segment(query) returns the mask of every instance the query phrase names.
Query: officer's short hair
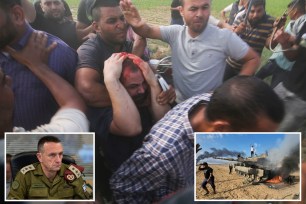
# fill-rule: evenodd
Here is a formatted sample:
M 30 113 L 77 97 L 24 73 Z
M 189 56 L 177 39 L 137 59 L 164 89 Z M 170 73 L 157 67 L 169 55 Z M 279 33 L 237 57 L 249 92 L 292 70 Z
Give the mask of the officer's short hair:
M 44 144 L 48 142 L 59 143 L 61 143 L 61 140 L 56 137 L 51 135 L 46 135 L 48 136 L 45 136 L 39 139 L 41 140 L 38 141 L 37 150 L 39 152 L 41 152 L 43 149 Z

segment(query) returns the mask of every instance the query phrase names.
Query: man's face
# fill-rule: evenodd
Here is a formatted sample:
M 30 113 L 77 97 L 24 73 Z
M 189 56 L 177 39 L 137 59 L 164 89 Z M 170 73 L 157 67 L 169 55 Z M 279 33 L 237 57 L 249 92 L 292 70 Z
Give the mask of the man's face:
M 14 24 L 11 20 L 11 17 L 8 11 L 3 11 L 0 7 L 0 50 L 2 49 L 6 46 L 13 42 L 13 39 L 14 41 L 18 34 L 18 33 L 15 27 L 14 28 Z
M 184 2 L 181 11 L 181 15 L 182 15 L 189 30 L 188 29 L 189 33 L 192 37 L 195 37 L 201 34 L 207 25 L 208 20 L 210 15 L 211 0 L 184 0 Z
M 46 172 L 54 172 L 52 173 L 59 171 L 61 167 L 63 155 L 63 148 L 61 143 L 47 142 L 45 143 L 44 143 L 42 151 L 37 154 L 38 159 L 40 162 L 42 166 L 43 171 Z
M 98 22 L 94 22 L 98 25 L 97 26 L 96 32 L 100 34 L 102 38 L 105 42 L 109 42 L 110 44 L 119 45 L 123 44 L 125 42 L 127 33 L 127 25 L 125 21 L 124 17 L 119 7 L 101 7 L 100 10 L 101 14 L 101 18 Z
M 12 82 L 11 78 L 4 74 L 4 73 L 1 68 L 0 71 L 0 122 L 0 138 L 2 134 L 7 131 L 11 131 L 13 118 L 14 96 L 11 86 Z
M 41 6 L 43 13 L 44 11 L 44 15 L 47 19 L 56 20 L 54 21 L 59 21 L 63 19 L 65 11 L 64 5 L 62 1 L 60 0 L 41 0 Z
M 262 18 L 265 14 L 265 9 L 263 5 L 260 5 L 256 6 L 252 6 L 250 12 L 249 11 L 248 21 L 249 21 L 251 25 L 256 25 Z
M 133 72 L 129 69 L 125 69 L 123 74 L 123 78 L 122 83 L 131 97 L 137 106 L 138 105 L 142 105 L 146 100 L 148 96 L 148 85 L 143 76 L 141 71 L 139 69 L 137 72 Z

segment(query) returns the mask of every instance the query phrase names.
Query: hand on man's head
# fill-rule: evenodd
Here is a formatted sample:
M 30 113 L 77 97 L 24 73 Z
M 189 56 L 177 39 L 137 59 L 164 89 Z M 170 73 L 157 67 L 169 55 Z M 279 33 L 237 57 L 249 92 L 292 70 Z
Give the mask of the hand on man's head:
M 120 77 L 122 72 L 122 64 L 123 62 L 127 57 L 128 56 L 122 53 L 113 53 L 104 63 L 104 67 L 103 71 L 104 77 L 104 81 L 111 80 L 115 80 L 113 79 L 119 80 Z

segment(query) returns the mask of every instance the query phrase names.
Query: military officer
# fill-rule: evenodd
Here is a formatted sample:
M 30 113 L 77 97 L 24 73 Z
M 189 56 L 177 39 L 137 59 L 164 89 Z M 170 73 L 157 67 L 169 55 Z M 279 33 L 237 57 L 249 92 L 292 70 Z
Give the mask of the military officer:
M 23 167 L 17 174 L 11 186 L 8 199 L 42 199 L 46 200 L 55 199 L 88 199 L 92 198 L 92 191 L 86 184 L 82 178 L 83 167 L 72 164 L 68 165 L 62 163 L 63 151 L 63 147 L 59 139 L 53 136 L 43 136 L 38 143 L 38 150 L 37 157 L 40 163 L 36 163 Z

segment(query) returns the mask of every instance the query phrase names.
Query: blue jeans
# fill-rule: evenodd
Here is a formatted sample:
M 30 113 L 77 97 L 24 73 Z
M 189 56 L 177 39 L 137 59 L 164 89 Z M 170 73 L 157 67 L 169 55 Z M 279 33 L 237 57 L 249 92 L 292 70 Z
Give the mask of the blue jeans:
M 283 132 L 290 132 L 297 131 L 301 129 L 305 123 L 306 117 L 306 101 L 303 100 L 299 97 L 285 88 L 282 83 L 280 83 L 273 89 L 284 102 L 285 108 L 285 116 L 279 127 L 278 131 Z

